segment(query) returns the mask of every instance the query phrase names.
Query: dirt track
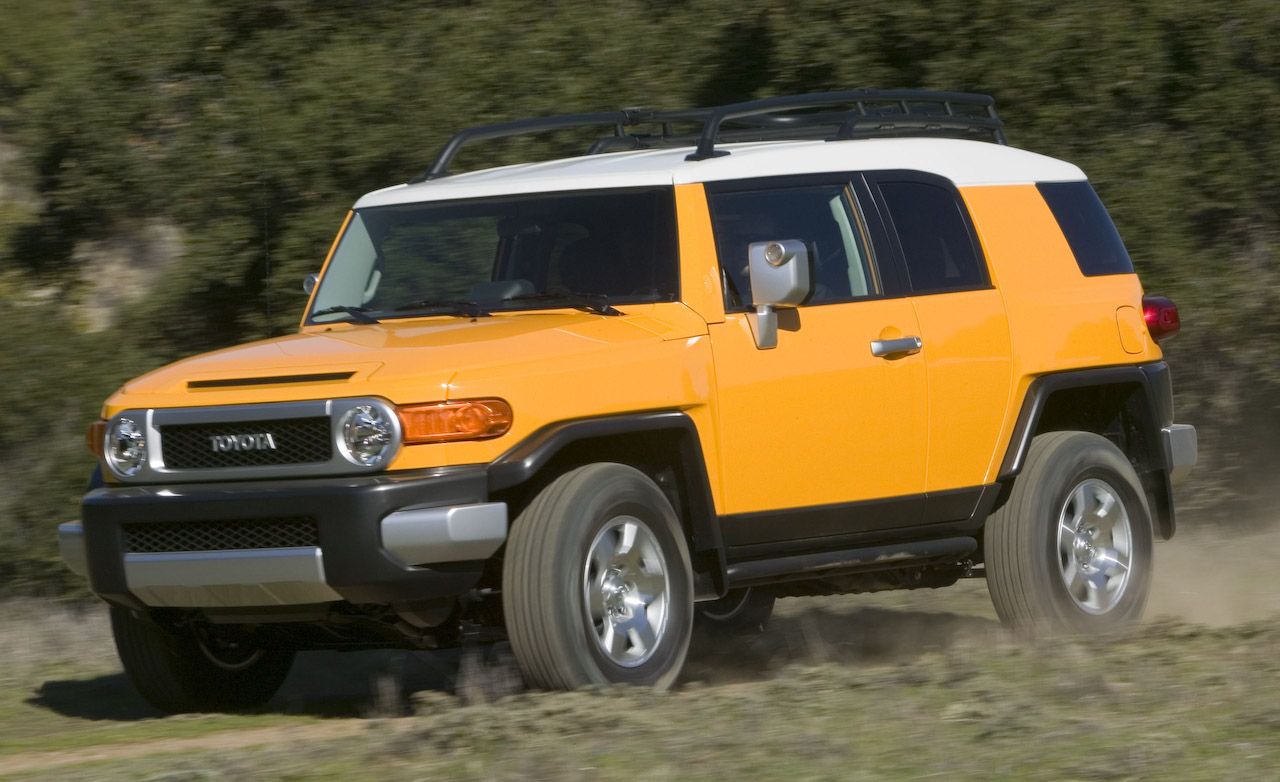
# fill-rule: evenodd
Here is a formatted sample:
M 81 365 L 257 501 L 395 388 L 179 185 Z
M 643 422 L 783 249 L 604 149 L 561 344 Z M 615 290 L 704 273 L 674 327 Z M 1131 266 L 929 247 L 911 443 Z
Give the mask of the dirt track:
M 74 731 L 93 726 L 81 747 L 69 749 L 0 752 L 0 775 L 24 778 L 93 763 L 88 769 L 123 769 L 138 761 L 150 768 L 192 757 L 241 757 L 303 745 L 322 747 L 368 735 L 375 744 L 400 741 L 395 737 L 439 730 L 419 720 L 369 721 L 367 715 L 396 706 L 386 703 L 419 691 L 427 712 L 456 710 L 458 698 L 432 694 L 457 689 L 471 701 L 492 700 L 510 691 L 510 666 L 502 663 L 460 670 L 458 653 L 431 654 L 381 653 L 346 655 L 323 653 L 304 655 L 292 676 L 260 724 L 249 727 L 221 727 L 217 717 L 182 717 L 157 720 L 108 660 L 33 681 L 12 683 L 35 694 L 25 700 L 42 720 L 53 714 L 55 729 Z M 890 669 L 907 702 L 916 697 L 913 668 L 928 682 L 939 658 L 1017 660 L 1021 653 L 996 623 L 982 582 L 970 581 L 945 590 L 783 601 L 766 634 L 731 645 L 702 642 L 692 652 L 679 699 L 695 704 L 705 698 L 756 701 L 762 693 L 818 664 L 828 677 L 875 677 Z M 1188 669 L 1207 681 L 1255 676 L 1259 673 L 1224 657 L 1218 673 L 1202 631 L 1165 631 L 1162 616 L 1221 628 L 1258 620 L 1280 620 L 1280 570 L 1273 565 L 1280 550 L 1280 530 L 1234 538 L 1185 528 L 1174 542 L 1157 545 L 1157 574 L 1148 616 L 1153 617 L 1151 644 L 1176 659 L 1186 647 Z M 106 642 L 101 618 L 93 614 L 76 623 L 51 622 L 43 629 L 52 646 Z M 979 702 L 945 712 L 963 723 L 962 709 L 973 708 L 974 714 L 1005 713 L 1006 704 L 982 694 Z M 537 714 L 556 699 L 541 696 L 514 709 Z M 131 725 L 148 725 L 151 737 L 130 739 Z M 1228 636 L 1238 648 L 1253 631 Z M 186 730 L 207 726 L 204 735 L 181 735 Z M 1280 698 L 1276 710 L 1261 717 L 1280 721 Z M 826 690 L 822 679 L 804 685 Z

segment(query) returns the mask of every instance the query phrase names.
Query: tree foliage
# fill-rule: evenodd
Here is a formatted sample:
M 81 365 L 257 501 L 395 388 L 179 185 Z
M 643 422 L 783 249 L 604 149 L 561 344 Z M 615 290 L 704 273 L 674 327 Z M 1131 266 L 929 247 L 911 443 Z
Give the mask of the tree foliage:
M 1019 2 L 972 0 L 693 2 L 548 3 L 271 0 L 115 0 L 0 0 L 7 33 L 0 37 L 0 140 L 21 152 L 0 174 L 30 194 L 20 206 L 0 188 L 0 324 L 7 337 L 0 364 L 25 378 L 0 398 L 0 503 L 1 559 L 72 515 L 86 462 L 71 445 L 111 383 L 176 357 L 293 328 L 301 305 L 300 279 L 317 268 L 345 210 L 359 194 L 418 174 L 449 135 L 462 126 L 534 115 L 645 105 L 676 107 L 819 89 L 870 86 L 958 89 L 993 93 L 1014 144 L 1081 164 L 1108 204 L 1150 290 L 1171 294 L 1183 307 L 1185 334 L 1173 343 L 1185 414 L 1225 427 L 1244 420 L 1245 405 L 1262 404 L 1274 420 L 1280 372 L 1274 340 L 1280 333 L 1280 134 L 1280 7 L 1270 0 Z M 134 231 L 139 222 L 159 218 L 180 227 L 183 251 L 107 334 L 85 335 L 73 327 L 75 304 L 95 295 L 77 247 Z M 32 472 L 7 455 L 40 432 L 25 428 L 31 418 L 56 421 L 58 463 Z M 463 165 L 502 163 L 563 148 L 553 140 L 489 145 L 464 155 Z M 48 301 L 32 305 L 33 289 L 47 292 Z M 1232 449 L 1209 442 L 1225 460 Z

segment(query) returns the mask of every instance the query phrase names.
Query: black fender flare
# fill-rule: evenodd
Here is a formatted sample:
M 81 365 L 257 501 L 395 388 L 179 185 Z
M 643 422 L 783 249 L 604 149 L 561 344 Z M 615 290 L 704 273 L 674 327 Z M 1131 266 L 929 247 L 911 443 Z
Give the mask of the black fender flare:
M 1135 385 L 1139 388 L 1143 414 L 1140 428 L 1151 462 L 1145 465 L 1144 481 L 1154 505 L 1152 509 L 1162 534 L 1167 540 L 1175 530 L 1174 510 L 1168 460 L 1162 446 L 1161 429 L 1173 421 L 1172 384 L 1167 362 L 1159 361 L 1154 363 L 1073 370 L 1042 375 L 1032 381 L 1024 399 L 999 470 L 998 481 L 1009 488 L 1024 465 L 1029 448 L 1049 399 L 1058 391 L 1102 386 Z
M 565 448 L 581 441 L 647 433 L 669 432 L 676 436 L 683 479 L 680 490 L 687 506 L 691 554 L 711 560 L 716 593 L 722 593 L 726 566 L 724 548 L 699 434 L 691 418 L 681 410 L 661 410 L 639 413 L 570 420 L 552 423 L 542 427 L 511 448 L 487 466 L 489 494 L 517 487 L 533 479 Z M 703 584 L 699 584 L 700 597 L 707 594 Z

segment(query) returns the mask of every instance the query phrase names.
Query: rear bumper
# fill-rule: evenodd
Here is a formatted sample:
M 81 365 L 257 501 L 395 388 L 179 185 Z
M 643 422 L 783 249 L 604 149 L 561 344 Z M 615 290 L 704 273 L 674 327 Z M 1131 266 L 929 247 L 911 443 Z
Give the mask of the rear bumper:
M 504 543 L 507 529 L 506 504 L 488 502 L 487 474 L 481 466 L 338 478 L 156 486 L 101 487 L 87 493 L 82 504 L 82 522 L 59 527 L 60 548 L 70 569 L 88 574 L 93 591 L 106 599 L 128 606 L 198 607 L 263 606 L 318 603 L 341 600 L 356 604 L 390 604 L 455 597 L 476 586 L 487 560 Z M 315 545 L 187 551 L 131 550 L 130 534 L 155 525 L 238 523 L 285 518 L 314 521 Z

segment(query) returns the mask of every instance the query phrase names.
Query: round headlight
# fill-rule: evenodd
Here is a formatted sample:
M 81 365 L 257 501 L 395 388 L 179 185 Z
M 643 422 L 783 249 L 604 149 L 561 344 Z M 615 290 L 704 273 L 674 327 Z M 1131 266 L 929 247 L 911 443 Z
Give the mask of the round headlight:
M 132 476 L 139 472 L 146 462 L 146 437 L 142 427 L 131 418 L 122 417 L 115 420 L 107 434 L 104 451 L 109 466 L 118 474 L 125 477 Z
M 377 466 L 394 452 L 397 443 L 397 427 L 388 414 L 378 407 L 371 405 L 359 405 L 350 409 L 342 416 L 340 428 L 344 455 L 355 464 L 362 466 Z

